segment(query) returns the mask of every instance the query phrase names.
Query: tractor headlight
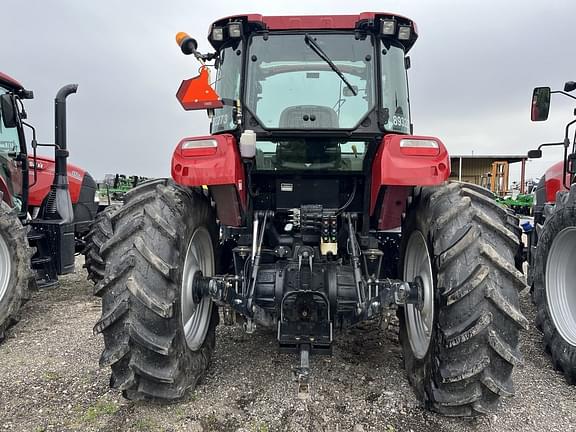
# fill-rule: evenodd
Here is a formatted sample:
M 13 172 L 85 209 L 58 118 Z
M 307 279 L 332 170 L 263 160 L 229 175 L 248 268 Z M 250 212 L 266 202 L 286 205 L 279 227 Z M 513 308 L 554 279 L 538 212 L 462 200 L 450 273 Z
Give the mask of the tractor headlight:
M 396 21 L 393 19 L 382 19 L 381 22 L 381 34 L 387 36 L 391 36 L 395 34 L 396 30 Z
M 224 39 L 224 28 L 222 27 L 213 27 L 211 36 L 214 41 L 223 41 Z
M 401 25 L 400 27 L 399 25 L 398 38 L 400 40 L 409 40 L 411 36 L 411 26 Z

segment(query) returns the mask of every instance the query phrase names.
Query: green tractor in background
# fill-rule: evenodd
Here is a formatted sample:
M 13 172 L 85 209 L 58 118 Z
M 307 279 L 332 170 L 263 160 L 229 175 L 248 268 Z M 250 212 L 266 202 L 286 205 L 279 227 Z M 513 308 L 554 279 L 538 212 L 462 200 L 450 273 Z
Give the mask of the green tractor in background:
M 99 183 L 98 194 L 101 202 L 110 205 L 123 202 L 125 194 L 139 184 L 150 179 L 147 177 L 137 176 L 135 175 L 129 176 L 122 174 L 106 174 L 103 182 Z

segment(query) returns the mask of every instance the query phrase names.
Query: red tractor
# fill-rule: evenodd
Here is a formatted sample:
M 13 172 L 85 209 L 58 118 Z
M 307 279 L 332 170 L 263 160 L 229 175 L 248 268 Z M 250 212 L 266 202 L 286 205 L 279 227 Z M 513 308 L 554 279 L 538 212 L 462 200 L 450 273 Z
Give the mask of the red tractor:
M 21 304 L 29 295 L 30 284 L 45 286 L 56 285 L 59 275 L 73 272 L 75 253 L 83 248 L 84 239 L 98 209 L 98 204 L 95 200 L 96 184 L 90 175 L 77 167 L 67 164 L 65 108 L 67 95 L 76 92 L 76 85 L 64 86 L 56 96 L 55 145 L 55 159 L 37 156 L 36 147 L 44 145 L 37 142 L 34 128 L 25 122 L 26 116 L 22 100 L 33 98 L 32 92 L 10 77 L 0 72 L 0 341 L 4 336 L 5 329 L 15 320 Z M 33 131 L 33 155 L 28 154 L 24 131 L 25 125 Z
M 528 261 L 529 263 L 528 282 L 533 288 L 533 298 L 537 307 L 536 325 L 543 332 L 546 349 L 551 354 L 554 366 L 564 373 L 569 383 L 576 384 L 576 289 L 576 267 L 573 260 L 576 255 L 576 137 L 570 143 L 569 129 L 576 121 L 573 120 L 566 125 L 563 142 L 541 144 L 537 150 L 533 150 L 528 153 L 529 158 L 541 158 L 543 146 L 564 146 L 564 158 L 549 169 L 537 187 L 534 208 L 534 227 L 529 233 Z M 532 121 L 545 121 L 548 117 L 551 95 L 555 93 L 576 99 L 568 93 L 576 89 L 576 82 L 570 81 L 565 84 L 564 91 L 552 91 L 548 86 L 534 89 L 532 105 Z
M 439 138 L 413 135 L 407 83 L 408 52 L 417 40 L 417 26 L 408 18 L 386 12 L 339 16 L 278 16 L 240 15 L 220 19 L 210 27 L 208 39 L 215 52 L 206 54 L 198 53 L 196 41 L 182 32 L 176 37 L 182 51 L 200 61 L 200 75 L 182 83 L 177 96 L 185 110 L 206 109 L 211 120 L 211 135 L 184 138 L 174 150 L 170 178 L 144 183 L 126 194 L 124 205 L 102 223 L 102 232 L 110 235 L 99 250 L 106 264 L 105 277 L 96 285 L 96 294 L 102 297 L 102 315 L 94 330 L 104 335 L 105 348 L 99 363 L 112 369 L 111 385 L 130 399 L 177 399 L 194 386 L 207 371 L 214 348 L 220 307 L 225 323 L 242 322 L 247 334 L 259 327 L 274 330 L 281 350 L 299 353 L 301 362 L 295 370 L 300 392 L 305 396 L 310 379 L 309 355 L 330 353 L 334 339 L 343 330 L 398 312 L 405 367 L 418 398 L 430 409 L 450 415 L 476 415 L 494 410 L 501 396 L 513 395 L 512 370 L 521 360 L 518 331 L 528 324 L 519 309 L 518 291 L 526 285 L 514 264 L 521 234 L 517 218 L 498 205 L 490 192 L 472 184 L 446 182 L 450 172 L 449 155 Z M 213 89 L 208 62 L 217 70 Z

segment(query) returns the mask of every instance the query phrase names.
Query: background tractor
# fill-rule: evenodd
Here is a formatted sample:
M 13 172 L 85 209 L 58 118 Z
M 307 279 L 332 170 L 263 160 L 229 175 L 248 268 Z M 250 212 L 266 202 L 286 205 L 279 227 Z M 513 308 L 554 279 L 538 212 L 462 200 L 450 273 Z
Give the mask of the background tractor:
M 0 341 L 4 336 L 4 331 L 15 320 L 21 304 L 28 296 L 30 287 L 35 285 L 50 286 L 57 284 L 57 276 L 73 272 L 75 253 L 83 249 L 83 243 L 98 208 L 95 198 L 96 184 L 90 175 L 77 167 L 67 164 L 68 153 L 66 143 L 66 96 L 76 92 L 76 85 L 65 86 L 58 92 L 55 102 L 55 145 L 55 159 L 36 156 L 36 147 L 44 145 L 37 142 L 34 128 L 25 122 L 26 116 L 22 100 L 33 98 L 33 94 L 18 82 L 0 72 L 0 279 Z M 28 154 L 24 131 L 24 126 L 31 128 L 33 135 L 32 143 L 33 155 Z
M 569 131 L 576 120 L 572 120 L 566 126 L 563 142 L 541 144 L 538 148 L 527 153 L 530 158 L 541 158 L 542 148 L 549 146 L 564 146 L 564 159 L 548 169 L 538 184 L 533 211 L 534 219 L 534 227 L 528 234 L 528 260 L 529 264 L 528 283 L 532 286 L 534 299 L 537 309 L 536 324 L 543 333 L 546 350 L 550 353 L 555 367 L 564 373 L 569 382 L 576 384 L 576 227 L 576 187 L 575 183 L 576 165 L 576 135 L 570 143 Z M 548 118 L 551 94 L 559 94 L 576 99 L 568 93 L 576 89 L 576 82 L 570 81 L 565 84 L 564 91 L 553 91 L 548 87 L 541 87 L 534 90 L 532 102 L 532 121 L 543 121 Z
M 518 291 L 526 285 L 514 265 L 520 234 L 517 218 L 497 204 L 492 193 L 476 185 L 446 182 L 450 172 L 449 154 L 439 138 L 413 135 L 407 85 L 408 53 L 418 37 L 416 25 L 408 18 L 384 12 L 338 16 L 278 16 L 240 15 L 218 20 L 210 27 L 208 39 L 215 52 L 202 55 L 196 41 L 184 33 L 176 35 L 182 53 L 192 55 L 201 63 L 199 76 L 183 82 L 176 95 L 185 110 L 204 109 L 211 119 L 211 135 L 184 138 L 173 152 L 171 178 L 144 183 L 125 194 L 125 204 L 94 229 L 109 235 L 98 250 L 106 264 L 104 277 L 94 290 L 102 299 L 102 315 L 94 330 L 104 335 L 105 348 L 99 362 L 112 368 L 111 385 L 130 399 L 179 399 L 202 378 L 211 362 L 220 307 L 226 323 L 241 322 L 248 334 L 258 327 L 274 330 L 281 350 L 298 353 L 301 363 L 294 369 L 301 397 L 310 390 L 310 355 L 330 354 L 334 339 L 344 330 L 365 323 L 384 321 L 389 314 L 398 313 L 405 368 L 418 397 L 428 408 L 450 415 L 474 415 L 495 410 L 501 396 L 513 395 L 512 370 L 522 360 L 518 347 L 520 330 L 528 324 L 519 309 Z M 208 64 L 213 64 L 217 76 L 211 79 Z

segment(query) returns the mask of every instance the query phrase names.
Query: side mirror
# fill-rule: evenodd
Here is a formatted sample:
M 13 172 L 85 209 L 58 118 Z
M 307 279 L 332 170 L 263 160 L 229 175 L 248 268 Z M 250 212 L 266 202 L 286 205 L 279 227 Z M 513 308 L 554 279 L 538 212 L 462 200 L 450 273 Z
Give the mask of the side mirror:
M 0 96 L 0 109 L 1 115 L 3 122 L 4 127 L 9 128 L 15 128 L 18 124 L 18 116 L 15 102 L 14 97 L 10 94 L 6 93 L 1 95 Z
M 551 92 L 550 87 L 539 87 L 534 89 L 533 93 L 531 111 L 531 121 L 543 121 L 547 120 L 549 112 L 550 106 L 550 102 Z
M 566 92 L 570 92 L 576 89 L 576 82 L 572 81 L 569 81 L 565 83 L 564 90 Z
M 542 157 L 542 150 L 538 149 L 534 149 L 536 150 L 530 150 L 528 153 L 528 158 L 533 159 L 537 159 Z

